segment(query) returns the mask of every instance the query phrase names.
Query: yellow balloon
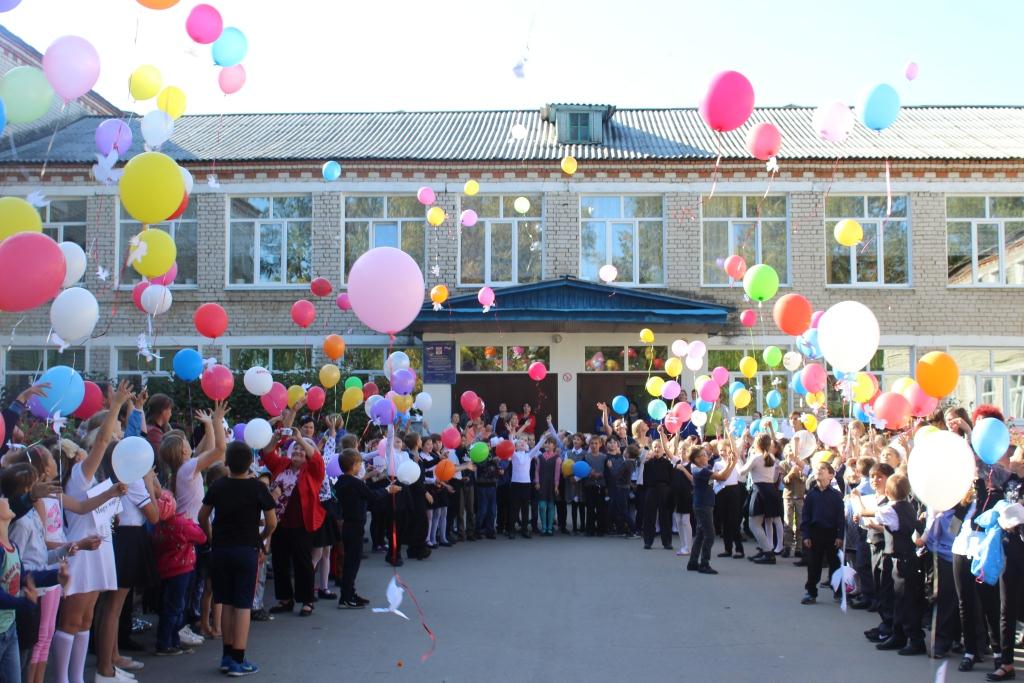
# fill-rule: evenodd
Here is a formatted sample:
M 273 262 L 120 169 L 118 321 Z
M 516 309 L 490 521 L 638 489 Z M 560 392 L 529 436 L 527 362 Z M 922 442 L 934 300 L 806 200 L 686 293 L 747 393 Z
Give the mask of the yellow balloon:
M 156 277 L 166 274 L 174 265 L 176 258 L 176 246 L 172 237 L 164 230 L 151 228 L 143 231 L 137 236 L 139 244 L 135 257 L 133 257 L 131 265 L 139 274 L 149 278 Z
M 181 89 L 175 86 L 168 86 L 161 91 L 157 98 L 157 108 L 166 113 L 173 119 L 177 119 L 185 112 L 186 106 L 186 95 Z
M 732 393 L 732 404 L 738 409 L 746 408 L 751 403 L 751 395 L 748 389 L 739 389 Z
M 29 203 L 23 199 L 16 197 L 2 197 L 0 201 L 0 242 L 12 235 L 24 232 L 42 233 L 42 224 L 39 212 Z
M 429 209 L 427 213 L 427 220 L 430 225 L 436 227 L 442 225 L 446 218 L 445 212 L 441 207 L 435 206 Z
M 758 367 L 756 360 L 751 356 L 744 356 L 739 363 L 739 370 L 746 378 L 752 378 L 756 375 Z
M 291 385 L 287 391 L 287 400 L 289 408 L 294 408 L 295 405 L 305 397 L 306 393 L 305 389 L 298 385 Z
M 126 211 L 138 221 L 144 224 L 160 223 L 176 212 L 183 200 L 185 193 L 185 185 L 181 170 L 175 161 L 168 156 L 158 152 L 144 152 L 132 158 L 125 166 L 119 185 L 120 197 Z M 154 275 L 162 275 L 165 271 Z
M 830 451 L 825 450 L 823 451 L 818 451 L 813 454 L 811 459 L 814 465 L 819 465 L 823 463 L 827 463 L 831 464 L 834 454 Z
M 468 196 L 474 196 L 478 193 L 480 188 L 479 184 L 476 180 L 470 179 L 465 183 L 464 188 L 464 193 Z
M 319 370 L 319 379 L 322 386 L 327 389 L 331 389 L 337 385 L 341 378 L 341 373 L 339 367 L 333 364 L 326 364 Z
M 363 394 L 361 388 L 349 387 L 343 392 L 341 403 L 341 408 L 343 412 L 348 412 L 362 404 L 363 400 Z M 321 377 L 324 371 L 328 366 L 325 366 L 321 371 Z M 338 382 L 335 379 L 335 384 Z
M 815 415 L 807 413 L 802 416 L 801 421 L 803 425 L 807 431 L 814 432 L 818 425 L 818 421 Z
M 819 392 L 815 393 L 808 393 L 805 397 L 805 401 L 809 407 L 816 408 L 823 406 L 825 403 L 825 396 L 824 392 Z
M 837 242 L 844 246 L 851 247 L 860 243 L 863 238 L 863 228 L 857 221 L 850 219 L 845 219 L 838 222 L 834 228 L 834 236 Z
M 409 395 L 396 395 L 391 399 L 396 408 L 400 412 L 407 412 L 413 406 L 413 397 Z
M 657 398 L 661 396 L 662 390 L 665 383 L 661 377 L 653 376 L 646 381 L 645 387 L 648 393 L 652 396 Z
M 140 101 L 147 100 L 157 95 L 160 91 L 162 83 L 162 77 L 160 71 L 154 65 L 143 65 L 134 70 L 130 76 L 129 83 L 129 92 L 133 99 Z
M 704 383 L 711 381 L 711 377 L 706 374 L 695 377 L 694 388 L 699 392 Z
M 677 357 L 672 357 L 665 362 L 665 373 L 674 378 L 679 376 L 683 369 L 683 362 Z
M 652 330 L 648 328 L 643 328 L 640 332 L 640 340 L 645 343 L 653 343 L 655 338 L 654 334 Z
M 568 155 L 561 160 L 561 170 L 566 174 L 571 176 L 578 170 L 578 162 L 572 155 Z
M 902 395 L 906 390 L 913 386 L 915 382 L 911 377 L 902 377 L 897 379 L 892 388 L 892 392 L 897 393 Z
M 923 425 L 915 433 L 913 438 L 918 439 L 938 432 L 941 431 L 936 427 L 932 425 Z
M 870 400 L 876 391 L 876 386 L 867 372 L 857 372 L 852 383 L 851 391 L 854 401 L 860 403 L 864 403 Z

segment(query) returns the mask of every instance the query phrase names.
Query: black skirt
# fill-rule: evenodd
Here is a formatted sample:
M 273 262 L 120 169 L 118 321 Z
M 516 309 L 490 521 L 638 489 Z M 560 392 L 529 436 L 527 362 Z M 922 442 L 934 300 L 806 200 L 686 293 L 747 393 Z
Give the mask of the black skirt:
M 143 526 L 115 526 L 112 537 L 118 588 L 127 588 L 143 589 L 158 585 L 160 581 L 153 547 L 149 536 Z
M 320 528 L 313 532 L 312 537 L 312 547 L 316 548 L 329 547 L 340 541 L 341 537 L 338 528 L 337 519 L 332 506 L 325 503 L 323 506 L 326 514 L 324 521 Z
M 765 517 L 781 517 L 783 514 L 783 508 L 781 494 L 779 490 L 774 484 L 766 483 L 756 483 L 755 488 L 751 497 L 750 515 L 761 515 Z

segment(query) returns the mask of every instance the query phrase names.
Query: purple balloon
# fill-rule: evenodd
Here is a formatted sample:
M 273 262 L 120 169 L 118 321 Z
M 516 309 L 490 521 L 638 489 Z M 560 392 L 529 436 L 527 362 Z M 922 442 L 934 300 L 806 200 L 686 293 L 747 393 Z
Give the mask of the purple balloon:
M 45 420 L 51 417 L 46 408 L 42 404 L 38 396 L 32 396 L 29 401 L 27 406 L 34 417 L 41 420 Z
M 5 12 L 9 11 L 13 9 L 20 4 L 21 0 L 0 0 L 0 12 Z
M 119 157 L 124 158 L 132 145 L 133 137 L 130 127 L 124 122 L 118 119 L 107 119 L 100 123 L 95 132 L 96 147 L 100 154 L 106 156 L 113 150 L 117 151 Z
M 378 425 L 386 425 L 394 423 L 396 415 L 396 409 L 393 403 L 388 399 L 376 401 L 371 408 L 370 415 L 374 423 Z
M 244 434 L 246 423 L 239 423 L 234 426 L 232 431 L 234 440 L 237 441 L 244 442 Z
M 336 478 L 341 476 L 342 472 L 340 464 L 340 458 L 335 458 L 327 463 L 326 468 L 326 472 L 327 476 Z
M 392 390 L 399 394 L 406 395 L 410 394 L 414 390 L 416 379 L 416 374 L 410 369 L 404 368 L 395 372 L 391 378 L 391 386 Z

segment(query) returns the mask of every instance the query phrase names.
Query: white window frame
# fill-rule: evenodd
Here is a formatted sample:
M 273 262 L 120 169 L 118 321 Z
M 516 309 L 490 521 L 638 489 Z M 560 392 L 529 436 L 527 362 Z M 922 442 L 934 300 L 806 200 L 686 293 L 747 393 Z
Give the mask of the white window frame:
M 312 347 L 300 345 L 281 345 L 265 346 L 257 344 L 233 344 L 224 348 L 223 362 L 235 372 L 243 372 L 249 368 L 233 367 L 230 353 L 235 350 L 255 350 L 268 351 L 268 363 L 266 369 L 272 372 L 305 372 L 314 369 L 315 364 L 314 355 Z M 292 351 L 309 352 L 309 367 L 297 369 L 279 369 L 274 367 L 274 357 L 275 351 Z
M 137 347 L 115 346 L 110 349 L 113 371 L 112 376 L 119 381 L 124 378 L 138 378 L 141 386 L 145 386 L 149 379 L 156 378 L 166 378 L 173 377 L 173 357 L 180 350 L 189 349 L 200 351 L 199 346 L 183 345 L 164 348 L 157 346 L 152 352 L 159 354 L 161 358 L 152 360 L 155 369 L 151 370 L 122 369 L 120 355 L 124 351 L 138 352 Z
M 1024 368 L 1016 372 L 1008 370 L 997 370 L 995 364 L 995 353 L 1004 350 L 1016 350 L 1007 346 L 981 348 L 964 345 L 951 345 L 946 347 L 946 351 L 955 357 L 956 352 L 961 351 L 986 352 L 988 357 L 988 368 L 978 370 L 961 368 L 960 373 L 961 380 L 970 377 L 974 383 L 974 404 L 964 406 L 970 412 L 978 404 L 986 402 L 982 397 L 988 393 L 983 391 L 985 380 L 998 379 L 1002 381 L 1002 394 L 1000 403 L 1006 417 L 1014 417 L 1017 425 L 1024 424 L 1024 414 L 1017 414 L 1013 413 L 1015 394 L 1024 394 L 1024 382 L 1019 386 L 1015 387 L 1011 378 L 1018 377 L 1024 377 Z M 1024 406 L 1024 396 L 1019 401 Z
M 416 197 L 407 193 L 393 192 L 383 193 L 356 193 L 344 194 L 341 198 L 341 247 L 340 251 L 341 279 L 342 286 L 347 286 L 346 248 L 348 223 L 364 222 L 368 224 L 368 249 L 375 249 L 375 229 L 378 224 L 389 225 L 397 225 L 397 240 L 398 248 L 403 251 L 402 246 L 403 227 L 405 223 L 412 223 L 422 226 L 424 233 L 424 248 L 419 261 L 426 271 L 429 235 L 428 231 L 430 227 L 426 219 L 427 207 L 423 206 L 423 214 L 421 218 L 401 217 L 388 217 L 388 199 L 395 197 L 405 198 Z M 363 197 L 380 197 L 383 201 L 383 217 L 348 217 L 345 200 L 350 197 L 354 198 Z M 412 258 L 416 259 L 415 255 L 409 254 Z
M 867 200 L 871 197 L 877 198 L 885 195 L 863 194 L 832 194 L 828 197 L 856 197 L 862 201 L 861 215 L 837 216 L 827 216 L 827 198 L 825 202 L 824 234 L 826 254 L 826 288 L 871 288 L 904 289 L 912 288 L 913 274 L 911 204 L 909 195 L 897 195 L 905 199 L 906 217 L 867 217 Z M 850 267 L 851 283 L 829 282 L 830 272 L 828 261 L 828 253 L 832 250 L 833 230 L 835 223 L 847 218 L 856 220 L 864 229 L 864 237 L 860 244 L 847 248 Z M 884 231 L 886 224 L 894 221 L 901 221 L 906 224 L 907 236 L 907 252 L 906 256 L 907 274 L 907 283 L 889 283 L 884 281 L 885 257 Z M 859 281 L 858 276 L 857 263 L 864 244 L 871 240 L 876 244 L 877 273 L 875 281 Z
M 85 370 L 79 370 L 79 372 L 87 372 L 90 367 L 91 346 L 87 345 L 71 348 L 61 353 L 54 347 L 46 347 L 35 345 L 15 346 L 3 349 L 0 353 L 0 374 L 3 378 L 3 382 L 0 387 L 6 386 L 7 382 L 12 376 L 23 377 L 27 379 L 22 389 L 29 387 L 29 379 L 34 379 L 50 368 L 59 365 L 68 365 L 73 367 L 72 357 L 81 351 Z M 37 370 L 28 371 L 24 370 L 10 370 L 8 366 L 8 355 L 9 351 L 34 351 L 43 353 L 43 359 Z M 56 354 L 56 362 L 51 365 L 49 359 L 51 353 Z M 14 396 L 8 396 L 8 400 L 13 400 Z M 64 356 L 68 357 L 65 362 Z
M 633 278 L 631 282 L 615 280 L 611 285 L 634 288 L 664 289 L 667 285 L 667 234 L 666 199 L 664 194 L 656 193 L 588 193 L 579 195 L 578 203 L 579 215 L 579 234 L 580 240 L 578 270 L 582 280 L 583 262 L 582 233 L 586 222 L 603 222 L 609 226 L 605 236 L 605 254 L 602 265 L 612 264 L 612 232 L 610 228 L 612 223 L 631 223 L 633 243 Z M 619 215 L 624 216 L 624 202 L 627 197 L 659 197 L 662 202 L 662 215 L 658 217 L 610 218 L 590 218 L 583 216 L 583 200 L 592 197 L 616 197 L 619 201 Z M 662 227 L 662 248 L 661 281 L 657 283 L 640 283 L 639 242 L 639 223 L 644 222 L 654 222 L 659 221 Z M 599 279 L 595 279 L 588 282 L 599 282 Z
M 991 212 L 990 201 L 998 197 L 1017 197 L 1024 196 L 1020 193 L 970 194 L 972 193 L 950 193 L 945 196 L 944 200 L 951 198 L 983 198 L 986 216 L 982 218 L 946 217 L 946 263 L 947 273 L 946 284 L 947 288 L 1000 288 L 1019 289 L 1024 288 L 1024 282 L 1017 284 L 1007 284 L 1006 279 L 1006 255 L 1005 222 L 1024 222 L 1024 218 L 1002 218 L 990 217 Z M 948 267 L 949 241 L 948 229 L 950 223 L 970 223 L 971 263 L 971 282 L 964 284 L 953 284 L 949 282 Z M 977 233 L 979 224 L 996 224 L 998 232 L 998 266 L 999 281 L 994 283 L 977 282 L 979 266 L 978 262 Z
M 136 273 L 130 264 L 124 264 L 128 257 L 127 253 L 121 254 L 121 241 L 122 231 L 130 224 L 138 225 L 141 230 L 146 228 L 161 229 L 168 228 L 166 231 L 176 243 L 179 223 L 195 224 L 196 234 L 196 282 L 191 284 L 176 281 L 170 285 L 171 289 L 193 290 L 198 288 L 200 262 L 198 206 L 195 219 L 177 219 L 149 225 L 141 224 L 126 213 L 122 204 L 118 201 L 118 211 L 116 231 L 116 272 L 111 273 L 117 281 L 119 289 L 131 290 L 138 282 L 120 282 L 123 268 L 125 274 Z M 140 280 L 145 279 L 140 276 Z
M 463 283 L 462 278 L 461 260 L 462 254 L 462 231 L 460 227 L 457 254 L 457 281 L 459 287 L 504 286 L 520 284 L 518 267 L 519 231 L 520 223 L 536 222 L 540 224 L 541 244 L 541 271 L 538 280 L 530 282 L 538 282 L 544 279 L 544 262 L 545 254 L 543 194 L 539 194 L 539 199 L 541 206 L 540 216 L 529 217 L 517 214 L 511 217 L 490 217 L 478 216 L 477 225 L 484 224 L 484 277 L 481 283 Z M 511 255 L 511 280 L 495 280 L 491 278 L 492 240 L 492 223 L 511 223 L 513 251 Z M 485 198 L 497 198 L 499 206 L 499 213 L 504 214 L 504 203 L 506 198 L 516 198 L 525 194 L 536 195 L 538 193 L 524 193 L 520 195 L 506 193 L 481 195 Z
M 45 235 L 46 230 L 56 230 L 57 236 L 54 238 L 56 242 L 60 243 L 65 241 L 65 226 L 80 226 L 84 229 L 85 233 L 82 241 L 86 243 L 82 245 L 83 250 L 88 251 L 87 245 L 88 233 L 88 203 L 86 198 L 82 197 L 62 197 L 51 198 L 43 208 L 45 209 L 45 216 L 41 216 Z M 50 216 L 51 206 L 53 201 L 82 201 L 86 206 L 86 218 L 82 221 L 59 221 L 55 222 L 50 220 Z
M 309 228 L 311 246 L 315 250 L 313 243 L 313 223 L 314 203 L 312 193 L 262 193 L 233 194 L 225 196 L 227 217 L 225 240 L 225 289 L 232 290 L 258 289 L 262 290 L 273 289 L 287 290 L 308 288 L 310 283 L 288 283 L 288 256 L 289 250 L 288 229 L 291 224 L 304 224 Z M 253 283 L 232 283 L 231 278 L 231 228 L 234 223 L 250 223 L 254 223 L 253 248 Z M 262 224 L 279 224 L 283 232 L 281 239 L 281 270 L 282 280 L 278 282 L 259 282 L 260 262 L 260 233 Z M 233 199 L 249 199 L 252 198 L 265 198 L 271 201 L 271 218 L 231 218 L 231 203 Z M 310 216 L 306 218 L 275 218 L 273 208 L 275 199 L 308 196 L 310 200 Z M 314 277 L 313 266 L 311 257 L 309 281 Z
M 734 224 L 746 224 L 753 223 L 755 227 L 755 251 L 758 263 L 762 262 L 762 222 L 767 221 L 772 222 L 785 221 L 786 246 L 786 280 L 780 279 L 780 288 L 787 288 L 791 287 L 793 265 L 792 260 L 792 233 L 790 195 L 786 193 L 769 194 L 768 197 L 785 197 L 786 207 L 786 214 L 784 218 L 771 216 L 765 217 L 704 217 L 704 195 L 700 199 L 700 230 L 699 234 L 700 252 L 700 271 L 701 287 L 714 288 L 742 287 L 742 279 L 723 283 L 706 283 L 704 277 L 705 262 L 704 243 L 705 221 L 728 223 L 728 248 L 726 256 L 736 253 L 736 242 Z M 719 196 L 736 196 L 742 199 L 743 213 L 747 214 L 745 197 L 757 196 L 750 193 L 724 193 Z

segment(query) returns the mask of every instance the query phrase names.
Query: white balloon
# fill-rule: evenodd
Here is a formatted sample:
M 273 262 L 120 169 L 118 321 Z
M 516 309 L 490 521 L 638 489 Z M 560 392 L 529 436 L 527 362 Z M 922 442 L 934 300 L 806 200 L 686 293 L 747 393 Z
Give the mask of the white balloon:
M 908 475 L 912 489 L 916 497 L 937 512 L 950 509 L 959 503 L 973 483 L 975 475 L 975 459 L 972 449 L 966 440 L 950 431 L 940 430 L 917 438 L 909 457 Z
M 428 412 L 432 406 L 432 398 L 430 394 L 426 392 L 421 392 L 416 396 L 413 407 L 422 412 Z
M 799 352 L 793 351 L 788 351 L 783 358 L 783 364 L 786 370 L 793 372 L 800 368 L 803 362 L 803 357 Z
M 695 372 L 703 368 L 704 362 L 702 357 L 696 357 L 687 355 L 685 359 L 685 364 L 688 369 Z
M 707 351 L 706 345 L 703 341 L 695 340 L 688 345 L 687 353 L 689 357 L 698 359 L 703 358 Z
M 154 284 L 150 284 L 143 292 L 141 296 L 141 303 L 144 311 L 153 316 L 157 316 L 167 312 L 172 304 L 172 295 L 170 290 L 166 286 Z
M 63 253 L 66 264 L 66 273 L 62 287 L 66 288 L 70 287 L 76 283 L 84 276 L 87 265 L 87 258 L 85 253 L 79 245 L 73 242 L 63 242 L 59 245 Z
M 68 343 L 73 343 L 91 336 L 98 321 L 99 315 L 99 307 L 95 296 L 88 290 L 77 287 L 72 287 L 61 292 L 52 303 L 50 311 L 51 326 L 56 334 Z
M 843 301 L 832 306 L 820 317 L 818 325 L 818 345 L 825 360 L 835 369 L 845 373 L 856 372 L 866 367 L 874 356 L 878 348 L 880 340 L 880 331 L 876 317 L 868 307 L 856 301 Z
M 191 173 L 186 168 L 179 166 L 180 171 L 185 185 L 185 190 L 186 194 L 190 195 L 192 193 L 194 185 L 194 179 Z
M 528 130 L 524 124 L 520 123 L 516 123 L 511 127 L 510 132 L 511 137 L 515 140 L 522 140 L 526 138 L 528 134 Z
M 708 416 L 705 412 L 701 411 L 693 411 L 691 415 L 690 420 L 695 427 L 703 427 L 707 422 Z
M 409 485 L 413 484 L 419 479 L 421 472 L 418 464 L 411 460 L 407 460 L 398 467 L 396 475 L 399 480 L 402 484 Z
M 254 418 L 247 423 L 245 428 L 243 437 L 245 442 L 250 448 L 257 449 L 261 449 L 269 444 L 273 435 L 273 429 L 269 422 L 261 418 Z
M 386 359 L 384 367 L 385 374 L 390 377 L 399 370 L 410 368 L 410 360 L 407 354 L 401 351 L 395 351 Z
M 268 393 L 271 389 L 274 381 L 271 372 L 260 366 L 254 366 L 245 371 L 243 380 L 246 390 L 250 393 L 257 396 L 262 396 Z
M 146 144 L 152 149 L 157 149 L 173 135 L 174 125 L 174 121 L 168 114 L 161 110 L 155 110 L 146 114 L 142 119 L 140 126 L 141 131 Z
M 372 419 L 371 411 L 374 404 L 378 401 L 386 399 L 378 394 L 375 394 L 366 399 L 364 403 L 364 410 L 367 416 Z
M 680 358 L 684 358 L 688 356 L 688 352 L 689 346 L 687 342 L 681 339 L 677 339 L 672 343 L 671 348 L 673 355 Z
M 817 440 L 814 434 L 806 430 L 800 430 L 794 434 L 793 440 L 799 439 L 799 449 L 798 456 L 801 458 L 809 458 L 817 449 Z
M 614 265 L 606 264 L 600 268 L 598 273 L 600 280 L 606 283 L 610 283 L 616 280 L 618 273 L 617 269 Z
M 839 446 L 842 442 L 844 436 L 842 423 L 833 418 L 827 418 L 818 423 L 816 431 L 818 436 L 824 445 L 831 447 Z
M 128 484 L 140 480 L 152 469 L 154 461 L 154 451 L 148 440 L 137 436 L 129 436 L 118 442 L 112 453 L 111 464 L 115 475 L 118 481 Z

